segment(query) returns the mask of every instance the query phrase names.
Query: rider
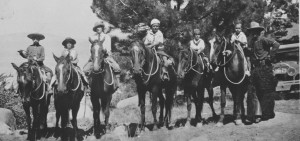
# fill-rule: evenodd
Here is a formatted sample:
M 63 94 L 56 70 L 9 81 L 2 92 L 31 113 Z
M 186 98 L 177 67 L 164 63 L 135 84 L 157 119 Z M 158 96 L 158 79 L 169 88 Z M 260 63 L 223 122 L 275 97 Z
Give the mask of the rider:
M 44 80 L 48 85 L 48 93 L 52 93 L 52 90 L 51 90 L 49 85 L 53 74 L 52 70 L 49 67 L 45 66 L 43 62 L 45 58 L 45 54 L 44 47 L 38 43 L 40 42 L 38 41 L 45 39 L 45 36 L 39 33 L 32 33 L 27 36 L 27 37 L 33 40 L 33 44 L 28 47 L 26 51 L 22 50 L 20 50 L 18 51 L 22 57 L 28 59 L 29 63 L 31 61 L 36 61 L 38 65 L 39 65 L 41 69 L 45 71 L 46 77 Z
M 153 48 L 157 49 L 157 54 L 162 58 L 163 64 L 161 78 L 164 80 L 168 80 L 169 78 L 168 72 L 167 70 L 168 66 L 172 65 L 173 61 L 172 62 L 171 57 L 164 52 L 164 46 L 163 44 L 164 40 L 163 33 L 159 30 L 160 22 L 158 19 L 152 19 L 150 25 L 151 23 L 151 30 L 148 31 L 146 36 L 144 40 L 144 45 L 149 48 Z
M 208 58 L 203 54 L 205 53 L 202 53 L 205 47 L 205 43 L 204 42 L 200 37 L 200 31 L 199 29 L 195 29 L 193 30 L 194 40 L 193 38 L 190 42 L 190 48 L 196 51 L 198 55 L 201 55 L 206 62 L 207 67 L 209 67 L 210 66 Z
M 106 52 L 106 57 L 105 59 L 113 69 L 116 75 L 117 82 L 116 86 L 118 89 L 120 82 L 120 74 L 121 70 L 119 64 L 113 59 L 111 49 L 111 37 L 108 35 L 104 33 L 104 30 L 105 26 L 103 22 L 103 21 L 99 22 L 96 22 L 93 28 L 93 31 L 96 32 L 95 34 L 89 37 L 89 40 L 92 45 L 96 44 L 97 43 L 102 44 L 103 48 Z M 92 57 L 90 57 L 90 58 L 83 68 L 83 72 L 87 75 L 85 76 L 89 76 L 91 72 L 93 66 Z
M 235 33 L 232 34 L 230 42 L 233 44 L 235 44 L 239 46 L 243 49 L 247 48 L 247 38 L 245 34 L 241 31 L 242 24 L 241 23 L 237 23 L 235 26 Z M 249 76 L 250 74 L 250 65 L 249 61 L 250 63 L 250 58 L 248 57 L 246 57 L 245 66 L 245 74 Z
M 63 45 L 65 49 L 63 51 L 61 56 L 67 57 L 65 56 L 69 55 L 71 57 L 71 61 L 73 65 L 74 65 L 76 69 L 79 73 L 80 74 L 83 81 L 84 86 L 85 84 L 86 90 L 88 93 L 89 89 L 88 81 L 84 74 L 81 70 L 77 64 L 79 62 L 78 55 L 77 51 L 74 49 L 76 42 L 73 38 L 68 37 L 62 42 L 62 46 Z M 49 84 L 52 84 L 52 80 L 51 83 Z

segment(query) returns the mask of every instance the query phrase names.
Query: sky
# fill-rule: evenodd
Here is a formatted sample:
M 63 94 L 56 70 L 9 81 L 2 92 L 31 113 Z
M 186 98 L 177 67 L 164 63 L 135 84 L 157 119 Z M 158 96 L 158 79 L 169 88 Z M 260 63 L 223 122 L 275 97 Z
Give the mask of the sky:
M 19 65 L 26 60 L 18 55 L 17 51 L 21 49 L 25 50 L 33 42 L 26 36 L 31 33 L 36 32 L 44 34 L 46 38 L 40 42 L 45 48 L 46 58 L 43 62 L 53 70 L 56 64 L 52 56 L 52 52 L 59 57 L 63 49 L 62 42 L 66 37 L 73 37 L 77 42 L 75 48 L 79 53 L 79 65 L 82 67 L 84 63 L 88 60 L 89 52 L 89 46 L 88 37 L 93 34 L 92 28 L 95 22 L 100 21 L 93 12 L 90 7 L 92 3 L 92 0 L 0 0 L 0 69 L 0 73 L 11 73 L 15 72 L 10 63 L 13 62 Z

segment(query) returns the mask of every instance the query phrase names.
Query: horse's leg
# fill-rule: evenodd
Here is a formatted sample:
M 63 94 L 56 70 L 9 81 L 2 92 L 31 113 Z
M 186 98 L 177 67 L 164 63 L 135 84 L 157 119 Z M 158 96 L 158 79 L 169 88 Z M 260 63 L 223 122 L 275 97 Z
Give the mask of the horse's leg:
M 56 112 L 56 124 L 55 131 L 55 135 L 59 134 L 59 122 L 61 115 L 61 109 L 59 105 L 59 99 L 56 94 L 55 96 L 54 94 L 54 104 Z
M 32 136 L 32 132 L 31 121 L 30 110 L 30 106 L 29 102 L 25 102 L 27 103 L 23 103 L 23 107 L 26 115 L 26 120 L 27 124 L 28 132 L 27 140 L 31 140 Z
M 33 120 L 33 124 L 32 129 L 33 127 L 32 136 L 32 140 L 35 141 L 37 139 L 39 127 L 39 117 L 40 119 L 39 114 L 39 107 L 37 106 L 39 106 L 36 102 L 36 104 L 32 106 Z
M 139 86 L 141 85 L 137 85 L 138 99 L 139 97 L 139 103 L 141 114 L 141 121 L 140 119 L 141 128 L 139 129 L 144 130 L 145 124 L 145 98 L 146 88 L 144 87 Z
M 224 112 L 225 114 L 224 109 L 226 105 L 226 86 L 222 85 L 220 86 L 221 94 L 221 111 L 220 118 L 217 124 L 218 127 L 223 126 L 224 114 Z
M 175 93 L 177 88 L 175 84 L 175 87 L 171 87 L 171 86 L 167 88 L 166 87 L 165 93 L 166 91 L 166 99 L 165 104 L 166 102 L 166 108 L 165 106 L 166 111 L 164 121 L 164 125 L 167 127 L 169 127 L 170 122 L 171 124 L 172 112 L 173 103 L 174 95 Z
M 47 125 L 47 117 L 48 109 L 48 105 L 47 105 L 48 103 L 46 98 L 45 98 L 41 100 L 40 107 L 40 126 L 42 137 L 46 135 Z
M 100 134 L 100 109 L 99 96 L 95 96 L 97 95 L 96 93 L 92 93 L 91 96 L 91 100 L 93 108 L 93 112 L 94 124 L 94 134 L 97 139 L 99 139 L 101 135 Z
M 204 88 L 202 84 L 200 84 L 197 89 L 197 94 L 194 95 L 195 104 L 196 110 L 196 116 L 195 114 L 196 124 L 197 122 L 196 126 L 199 126 L 198 122 L 200 122 L 200 125 L 202 125 L 201 120 L 202 122 L 202 117 L 201 115 L 203 107 L 204 97 Z
M 159 124 L 162 125 L 163 123 L 164 112 L 165 104 L 165 99 L 162 93 L 160 93 L 159 95 L 158 93 L 159 101 L 160 109 Z
M 151 107 L 154 121 L 154 125 L 153 130 L 157 130 L 157 119 L 156 115 L 157 111 L 157 99 L 158 95 L 162 95 L 162 91 L 160 86 L 156 85 L 154 85 L 151 90 L 152 94 L 152 98 L 151 102 L 152 100 L 152 105 Z
M 234 87 L 232 88 L 235 89 L 232 93 L 232 95 L 235 95 L 234 104 L 235 102 L 234 107 L 234 114 L 236 117 L 235 121 L 236 125 L 238 125 L 242 124 L 242 120 L 241 117 L 242 113 L 242 109 L 244 94 L 242 94 L 242 89 L 241 87 L 243 86 L 239 85 L 237 85 Z
M 196 92 L 194 91 L 196 90 L 192 90 L 191 86 L 189 89 L 185 88 L 184 90 L 184 94 L 187 100 L 187 121 L 185 125 L 185 127 L 190 127 L 191 125 L 191 116 L 190 118 L 191 110 L 191 96 L 193 91 Z
M 213 94 L 213 88 L 211 84 L 210 83 L 208 87 L 207 85 L 207 89 L 209 97 L 209 101 L 208 102 L 212 111 L 212 114 L 213 118 L 217 117 L 216 112 L 215 114 L 215 110 L 213 104 L 213 96 L 214 92 Z
M 73 127 L 74 132 L 75 140 L 77 140 L 77 134 L 78 130 L 77 121 L 77 116 L 80 105 L 80 101 L 78 102 L 77 100 L 72 107 L 72 118 L 71 122 Z
M 69 133 L 67 131 L 67 127 L 69 120 L 69 109 L 68 111 L 67 107 L 64 107 L 61 112 L 61 127 L 62 129 L 61 140 L 67 140 L 69 135 Z
M 110 109 L 109 111 L 110 103 L 112 98 L 112 94 L 104 94 L 108 97 L 101 99 L 101 101 L 102 109 L 105 116 L 105 134 L 107 130 L 108 128 L 109 130 L 109 123 Z

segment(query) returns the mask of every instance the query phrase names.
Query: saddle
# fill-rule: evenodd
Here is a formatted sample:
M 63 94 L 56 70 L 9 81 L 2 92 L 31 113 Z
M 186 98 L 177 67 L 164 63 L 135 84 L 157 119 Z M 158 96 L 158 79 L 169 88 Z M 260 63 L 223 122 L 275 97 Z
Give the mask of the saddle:
M 165 81 L 166 79 L 167 81 L 170 80 L 169 73 L 167 69 L 169 66 L 173 66 L 174 68 L 174 61 L 172 57 L 167 54 L 163 51 L 160 51 L 160 50 L 156 52 L 155 49 L 153 53 L 156 53 L 158 56 L 158 62 L 160 65 L 162 69 L 161 68 L 160 74 L 161 80 Z M 167 58 L 166 62 L 167 61 L 166 63 L 164 59 L 163 58 L 163 57 L 167 57 Z

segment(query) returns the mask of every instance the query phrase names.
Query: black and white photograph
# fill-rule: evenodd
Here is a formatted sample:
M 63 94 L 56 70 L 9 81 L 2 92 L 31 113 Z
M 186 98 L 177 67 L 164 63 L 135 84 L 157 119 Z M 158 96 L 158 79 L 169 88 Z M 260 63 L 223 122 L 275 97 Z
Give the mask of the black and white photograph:
M 0 141 L 300 141 L 300 136 L 299 20 L 299 0 L 0 0 Z

